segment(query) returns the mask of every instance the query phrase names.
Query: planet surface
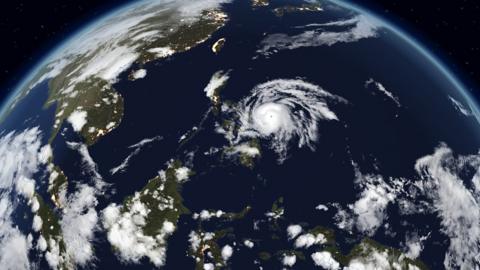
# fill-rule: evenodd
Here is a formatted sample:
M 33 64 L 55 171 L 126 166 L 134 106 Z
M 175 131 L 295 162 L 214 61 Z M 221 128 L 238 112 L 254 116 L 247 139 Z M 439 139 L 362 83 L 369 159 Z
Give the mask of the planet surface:
M 94 21 L 63 43 L 32 70 L 0 108 L 0 269 L 268 269 L 480 269 L 480 137 L 478 105 L 462 85 L 428 50 L 387 22 L 360 8 L 338 1 L 262 0 L 199 0 L 163 1 L 143 0 L 127 5 Z

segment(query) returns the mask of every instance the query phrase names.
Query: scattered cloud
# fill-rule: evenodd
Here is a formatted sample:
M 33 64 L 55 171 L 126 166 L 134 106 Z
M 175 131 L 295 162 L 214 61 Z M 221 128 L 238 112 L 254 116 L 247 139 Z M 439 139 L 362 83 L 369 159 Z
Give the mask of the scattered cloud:
M 69 196 L 60 222 L 67 253 L 74 262 L 79 265 L 84 266 L 89 262 L 93 260 L 95 256 L 93 247 L 94 235 L 97 228 L 98 215 L 95 209 L 98 202 L 96 198 L 98 190 L 88 185 L 82 184 L 77 188 L 77 192 Z
M 175 225 L 169 221 L 164 221 L 162 227 L 156 236 L 144 235 L 143 228 L 146 224 L 146 220 L 149 211 L 148 206 L 141 202 L 139 194 L 137 192 L 132 200 L 130 207 L 127 209 L 122 209 L 122 207 L 115 204 L 109 205 L 103 212 L 102 222 L 104 227 L 107 231 L 107 236 L 110 243 L 114 248 L 120 259 L 126 262 L 133 262 L 138 263 L 144 257 L 148 258 L 155 266 L 159 267 L 165 265 L 167 238 L 175 231 Z
M 450 96 L 448 96 L 449 99 L 452 103 L 455 109 L 462 114 L 466 116 L 471 116 L 472 114 L 472 112 L 466 108 L 465 107 L 462 103 Z
M 379 91 L 394 102 L 395 103 L 397 107 L 401 107 L 398 97 L 394 96 L 391 92 L 386 89 L 384 85 L 380 83 L 375 81 L 375 80 L 371 78 L 365 82 L 365 88 L 369 89 L 368 88 L 373 85 L 375 88 L 375 89 Z
M 139 154 L 143 147 L 154 142 L 162 140 L 164 138 L 161 136 L 156 136 L 156 137 L 144 139 L 137 143 L 128 147 L 129 149 L 133 149 L 133 150 L 122 162 L 122 163 L 115 167 L 111 169 L 110 170 L 110 174 L 113 175 L 119 172 L 124 172 L 128 166 L 131 159 L 135 156 Z

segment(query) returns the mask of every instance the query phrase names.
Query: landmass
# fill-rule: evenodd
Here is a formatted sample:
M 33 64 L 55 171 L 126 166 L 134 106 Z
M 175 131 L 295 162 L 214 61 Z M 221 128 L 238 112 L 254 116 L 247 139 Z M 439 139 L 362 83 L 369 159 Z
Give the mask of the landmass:
M 316 12 L 321 11 L 323 10 L 320 5 L 319 3 L 309 3 L 307 4 L 303 4 L 299 6 L 297 6 L 289 5 L 275 8 L 273 11 L 276 16 L 281 17 L 285 15 L 285 14 L 297 12 Z

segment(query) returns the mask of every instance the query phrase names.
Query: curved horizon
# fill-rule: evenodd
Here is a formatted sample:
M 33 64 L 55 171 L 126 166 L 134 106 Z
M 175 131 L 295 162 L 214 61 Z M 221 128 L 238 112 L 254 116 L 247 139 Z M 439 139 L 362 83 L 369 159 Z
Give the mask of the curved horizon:
M 346 8 L 368 16 L 380 22 L 382 26 L 391 31 L 415 49 L 437 68 L 440 72 L 459 91 L 467 102 L 468 106 L 476 120 L 480 125 L 480 101 L 474 97 L 472 91 L 468 90 L 463 81 L 453 72 L 452 68 L 435 53 L 423 42 L 416 39 L 413 34 L 387 18 L 385 18 L 369 8 L 356 4 L 348 0 L 325 0 Z M 60 52 L 74 40 L 94 27 L 103 21 L 107 20 L 121 11 L 151 0 L 143 0 L 138 2 L 132 1 L 121 5 L 114 9 L 96 17 L 88 22 L 82 27 L 70 32 L 64 40 L 57 46 L 50 48 L 44 57 L 37 61 L 35 65 L 25 73 L 24 79 L 20 79 L 17 83 L 12 83 L 13 87 L 11 93 L 6 93 L 4 100 L 0 102 L 0 119 L 3 118 L 9 106 L 19 94 L 18 92 L 26 86 L 33 78 L 41 67 L 47 64 L 50 59 Z

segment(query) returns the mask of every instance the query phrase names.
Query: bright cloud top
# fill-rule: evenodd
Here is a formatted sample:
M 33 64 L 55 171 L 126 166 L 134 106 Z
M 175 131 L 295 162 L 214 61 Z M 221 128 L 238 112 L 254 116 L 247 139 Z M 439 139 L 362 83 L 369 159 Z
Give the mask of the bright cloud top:
M 306 146 L 313 150 L 315 149 L 314 144 L 318 138 L 318 122 L 321 120 L 338 120 L 337 115 L 327 106 L 327 101 L 344 101 L 343 99 L 327 92 L 318 86 L 298 79 L 278 79 L 258 85 L 254 88 L 250 96 L 241 101 L 237 109 L 240 122 L 240 126 L 237 137 L 236 142 L 240 142 L 243 138 L 267 138 L 271 140 L 271 146 L 279 155 L 280 162 L 285 159 L 288 145 L 293 139 L 297 139 L 299 148 Z
M 17 207 L 21 200 L 12 200 L 11 195 L 15 188 L 17 194 L 27 199 L 29 204 L 33 203 L 32 197 L 35 191 L 35 183 L 31 178 L 39 169 L 45 158 L 45 149 L 41 147 L 41 133 L 37 127 L 20 132 L 11 132 L 0 137 L 0 264 L 2 269 L 30 269 L 28 254 L 31 247 L 31 241 L 17 227 L 12 219 L 12 214 L 17 211 Z M 38 219 L 34 227 L 38 226 Z
M 479 168 L 480 160 L 480 155 L 464 156 L 455 157 L 451 149 L 444 145 L 440 145 L 433 154 L 418 159 L 415 165 L 415 168 L 422 178 L 423 192 L 432 199 L 434 208 L 441 220 L 443 231 L 450 239 L 450 245 L 444 260 L 444 266 L 448 269 L 477 269 L 480 264 L 480 172 Z M 462 172 L 469 169 L 473 169 L 475 173 L 471 179 L 461 179 Z

